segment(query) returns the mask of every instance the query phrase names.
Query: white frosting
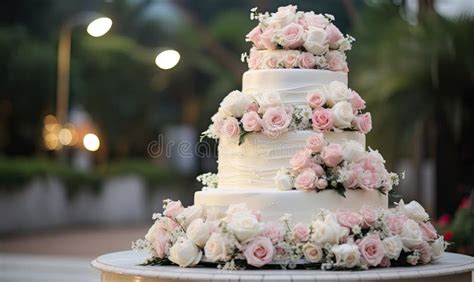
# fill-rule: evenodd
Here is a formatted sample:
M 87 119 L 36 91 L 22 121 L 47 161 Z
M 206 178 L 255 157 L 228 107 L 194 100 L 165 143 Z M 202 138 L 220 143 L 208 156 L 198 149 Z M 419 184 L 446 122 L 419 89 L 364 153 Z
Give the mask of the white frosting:
M 276 189 L 274 180 L 278 170 L 281 168 L 289 168 L 289 162 L 292 156 L 298 151 L 304 148 L 307 138 L 315 131 L 303 131 L 289 132 L 282 135 L 277 138 L 272 138 L 260 133 L 248 134 L 242 144 L 238 145 L 237 138 L 228 139 L 221 138 L 218 149 L 218 189 Z M 365 148 L 365 135 L 358 132 L 351 132 L 347 131 L 338 133 L 334 132 L 329 132 L 325 133 L 325 139 L 330 142 L 341 143 L 351 140 L 358 142 Z
M 194 202 L 208 208 L 215 208 L 224 211 L 232 204 L 246 203 L 249 207 L 260 211 L 264 220 L 277 220 L 286 213 L 291 214 L 293 223 L 302 222 L 309 222 L 317 211 L 322 208 L 334 211 L 338 208 L 345 208 L 354 210 L 358 210 L 364 206 L 376 208 L 388 208 L 388 197 L 376 191 L 354 190 L 346 190 L 346 199 L 333 190 L 326 190 L 318 193 L 293 190 L 289 191 L 254 190 L 250 191 L 234 190 L 229 190 L 223 191 L 218 189 L 195 192 Z
M 275 91 L 279 92 L 283 103 L 287 105 L 291 105 L 306 104 L 306 94 L 312 91 L 323 90 L 333 81 L 338 81 L 347 85 L 347 73 L 312 69 L 270 69 L 266 70 L 251 70 L 244 73 L 243 78 L 242 92 L 250 94 L 256 97 L 263 92 Z

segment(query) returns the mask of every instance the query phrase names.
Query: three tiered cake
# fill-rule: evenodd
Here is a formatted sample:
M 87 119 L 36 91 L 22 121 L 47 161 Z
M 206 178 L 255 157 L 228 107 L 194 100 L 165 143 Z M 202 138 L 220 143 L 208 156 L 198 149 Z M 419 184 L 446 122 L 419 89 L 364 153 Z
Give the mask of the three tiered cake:
M 207 173 L 197 178 L 204 184 L 204 190 L 195 194 L 195 205 L 184 208 L 179 201 L 165 201 L 163 214 L 155 214 L 155 223 L 143 240 L 136 241 L 135 247 L 149 249 L 152 255 L 148 263 L 153 264 L 173 263 L 183 267 L 195 265 L 201 262 L 212 262 L 229 269 L 274 264 L 292 268 L 301 265 L 319 264 L 322 269 L 358 268 L 404 264 L 411 265 L 430 262 L 440 257 L 445 248 L 445 241 L 437 233 L 429 221 L 429 216 L 417 202 L 406 204 L 401 200 L 393 209 L 388 209 L 388 194 L 399 181 L 399 175 L 386 171 L 383 158 L 376 150 L 366 149 L 365 136 L 372 128 L 371 115 L 364 112 L 365 102 L 357 92 L 347 87 L 347 74 L 346 51 L 351 49 L 352 37 L 343 35 L 333 23 L 334 16 L 299 11 L 292 5 L 279 8 L 276 13 L 258 13 L 253 9 L 250 18 L 258 20 L 258 24 L 246 37 L 253 45 L 249 55 L 243 54 L 250 70 L 244 73 L 242 91 L 233 91 L 225 97 L 204 136 L 219 140 L 218 174 Z

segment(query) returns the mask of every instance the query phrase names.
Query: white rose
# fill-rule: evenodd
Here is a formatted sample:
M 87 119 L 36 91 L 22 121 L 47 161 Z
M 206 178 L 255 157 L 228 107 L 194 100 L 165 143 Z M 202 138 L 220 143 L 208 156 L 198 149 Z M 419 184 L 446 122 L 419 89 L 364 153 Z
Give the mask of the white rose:
M 149 242 L 153 242 L 155 239 L 157 234 L 161 235 L 162 234 L 166 232 L 161 226 L 161 225 L 157 220 L 150 228 L 145 236 L 145 240 Z
M 233 204 L 229 206 L 225 213 L 228 218 L 231 219 L 233 215 L 241 213 L 246 213 L 246 212 L 250 213 L 250 209 L 247 207 L 246 203 L 242 203 L 238 204 Z
M 336 265 L 339 266 L 350 268 L 354 267 L 358 265 L 359 265 L 360 259 L 360 254 L 358 246 L 353 244 L 342 244 L 340 245 L 332 246 L 331 251 L 334 253 L 336 261 Z
M 338 224 L 336 219 L 330 214 L 325 216 L 324 220 L 320 218 L 316 219 L 312 224 L 314 232 L 312 236 L 313 240 L 320 245 L 331 244 L 331 245 L 338 244 L 340 239 L 345 236 L 349 234 L 349 229 L 343 227 Z
M 291 190 L 293 187 L 293 180 L 292 178 L 288 173 L 286 169 L 280 169 L 277 173 L 276 177 L 275 178 L 275 183 L 277 187 L 278 190 Z
M 257 236 L 261 232 L 263 228 L 261 224 L 255 215 L 249 212 L 245 212 L 239 213 L 233 215 L 230 220 L 228 227 L 234 234 L 240 242 L 247 242 Z
M 348 101 L 350 98 L 350 91 L 347 86 L 343 83 L 338 81 L 334 81 L 329 84 L 327 103 L 331 106 L 332 106 L 338 102 L 341 101 Z
M 226 242 L 226 238 L 222 235 L 219 233 L 213 233 L 209 238 L 206 243 L 204 249 L 205 257 L 213 262 L 220 261 L 224 261 L 228 260 L 228 256 L 231 251 L 227 243 Z
M 217 208 L 207 208 L 206 211 L 206 220 L 208 221 L 212 221 L 219 220 L 224 217 L 225 214 L 224 213 L 221 209 Z
M 327 52 L 329 47 L 327 39 L 327 35 L 326 31 L 322 28 L 310 26 L 304 35 L 304 42 L 303 46 L 305 47 L 307 51 L 312 53 L 315 55 L 321 55 Z
M 210 227 L 209 223 L 205 222 L 201 218 L 197 218 L 189 225 L 186 231 L 187 236 L 193 243 L 202 248 L 206 243 L 210 235 Z
M 291 23 L 295 20 L 296 16 L 296 6 L 292 5 L 290 5 L 283 7 L 279 7 L 277 12 L 272 15 L 269 20 L 269 24 L 273 27 L 281 28 Z
M 317 262 L 321 261 L 321 260 L 323 256 L 323 252 L 321 247 L 315 244 L 311 243 L 306 243 L 303 247 L 303 252 L 304 256 L 307 261 L 316 263 Z
M 398 207 L 399 207 L 400 212 L 404 214 L 411 219 L 412 219 L 419 223 L 426 221 L 429 219 L 429 215 L 428 215 L 423 207 L 416 201 L 412 201 L 408 204 L 405 204 L 403 200 L 400 200 Z
M 402 242 L 405 250 L 409 250 L 422 243 L 423 241 L 422 233 L 419 227 L 418 223 L 411 219 L 407 219 L 404 224 L 403 223 L 402 229 L 399 235 Z
M 334 119 L 334 123 L 335 127 L 341 129 L 346 128 L 350 128 L 353 121 L 355 117 L 352 109 L 352 105 L 349 102 L 345 101 L 341 101 L 337 103 L 332 107 L 332 111 Z
M 349 162 L 357 162 L 360 158 L 364 156 L 364 152 L 365 152 L 364 148 L 360 143 L 353 140 L 349 140 L 351 141 L 346 142 L 343 147 L 343 154 L 344 160 L 348 161 Z
M 224 115 L 228 116 L 241 117 L 245 112 L 247 104 L 251 102 L 248 95 L 245 94 L 237 90 L 231 92 L 224 98 L 220 104 L 220 106 L 219 111 L 223 113 Z
M 398 260 L 398 258 L 402 250 L 403 245 L 402 242 L 398 236 L 391 236 L 393 237 L 388 237 L 383 240 L 383 243 L 385 256 L 389 258 L 389 259 L 393 259 Z
M 201 259 L 202 253 L 198 247 L 190 240 L 181 236 L 176 242 L 170 249 L 170 253 L 169 257 L 170 261 L 171 261 L 177 264 L 181 267 L 186 267 L 196 265 Z
M 432 243 L 431 242 L 432 254 L 432 259 L 435 260 L 439 259 L 444 253 L 445 249 L 445 243 L 444 238 L 445 237 L 441 236 L 437 239 Z
M 260 107 L 259 110 L 261 113 L 265 112 L 267 108 L 274 107 L 278 107 L 282 106 L 282 104 L 281 97 L 279 92 L 264 92 L 256 98 L 258 103 Z
M 176 219 L 181 226 L 186 230 L 189 225 L 196 219 L 202 217 L 203 213 L 203 208 L 199 205 L 194 205 L 188 207 L 184 209 L 184 211 L 179 214 L 176 218 Z

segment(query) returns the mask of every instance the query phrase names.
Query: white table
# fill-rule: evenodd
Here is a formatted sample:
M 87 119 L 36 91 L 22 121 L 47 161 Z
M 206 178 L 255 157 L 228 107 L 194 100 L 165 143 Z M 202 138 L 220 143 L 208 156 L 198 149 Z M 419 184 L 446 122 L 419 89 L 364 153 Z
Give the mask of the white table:
M 252 270 L 230 271 L 202 267 L 194 268 L 181 268 L 174 266 L 140 266 L 147 256 L 146 252 L 124 251 L 102 255 L 92 262 L 92 266 L 101 271 L 103 282 L 118 282 L 135 281 L 148 282 L 186 280 L 191 281 L 393 281 L 430 281 L 469 282 L 473 281 L 474 259 L 473 257 L 452 253 L 446 253 L 440 260 L 433 264 L 410 267 L 397 267 L 373 269 L 362 271 L 332 271 L 310 270 Z

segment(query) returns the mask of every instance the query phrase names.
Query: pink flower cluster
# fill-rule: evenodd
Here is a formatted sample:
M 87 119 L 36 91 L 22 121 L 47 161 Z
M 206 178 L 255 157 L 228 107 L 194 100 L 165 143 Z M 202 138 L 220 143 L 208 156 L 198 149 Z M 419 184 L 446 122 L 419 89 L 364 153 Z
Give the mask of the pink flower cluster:
M 286 132 L 291 128 L 298 130 L 312 129 L 319 132 L 338 130 L 355 130 L 366 134 L 372 129 L 372 122 L 370 113 L 361 113 L 365 106 L 365 102 L 358 93 L 350 89 L 343 83 L 336 81 L 330 83 L 327 90 L 315 91 L 306 94 L 307 106 L 285 106 L 278 92 L 259 93 L 259 95 L 255 96 L 237 91 L 233 91 L 224 98 L 217 113 L 211 119 L 213 123 L 210 128 L 212 132 L 211 137 L 220 137 L 235 138 L 245 133 L 256 132 L 261 132 L 271 137 L 277 137 Z M 300 116 L 297 117 L 296 108 L 300 109 Z M 301 111 L 306 111 L 306 115 L 301 115 Z M 297 119 L 302 125 L 296 124 Z
M 180 202 L 166 201 L 164 214 L 159 216 L 145 237 L 144 248 L 148 248 L 154 258 L 150 261 L 169 261 L 182 267 L 189 267 L 197 264 L 203 259 L 223 265 L 225 269 L 233 269 L 236 259 L 244 260 L 246 264 L 255 267 L 262 267 L 274 261 L 284 265 L 296 260 L 303 260 L 309 263 L 324 263 L 324 269 L 349 269 L 354 268 L 365 269 L 371 267 L 388 267 L 393 263 L 410 265 L 425 264 L 440 258 L 446 246 L 443 237 L 438 234 L 428 219 L 421 220 L 420 215 L 424 210 L 416 201 L 405 205 L 402 200 L 395 209 L 377 209 L 365 206 L 358 210 L 338 209 L 333 212 L 325 210 L 316 211 L 313 221 L 292 223 L 290 217 L 284 216 L 278 221 L 263 222 L 259 212 L 248 208 L 246 204 L 231 205 L 225 213 L 210 209 L 206 211 L 200 206 L 183 207 Z
M 395 182 L 398 182 L 398 177 L 395 173 L 390 173 L 385 169 L 383 157 L 378 152 L 373 150 L 365 151 L 361 144 L 354 141 L 350 141 L 341 144 L 337 143 L 331 143 L 326 141 L 323 133 L 315 133 L 308 138 L 304 149 L 297 152 L 290 160 L 291 175 L 294 177 L 294 188 L 307 191 L 312 190 L 322 190 L 327 188 L 336 189 L 362 189 L 371 191 L 378 190 L 384 193 L 390 191 Z
M 284 7 L 280 7 L 276 13 L 253 15 L 259 20 L 259 24 L 251 31 L 246 35 L 246 41 L 252 42 L 253 46 L 248 59 L 249 69 L 282 68 L 328 69 L 334 71 L 339 71 L 348 72 L 345 54 L 345 51 L 350 50 L 353 38 L 349 36 L 345 37 L 337 27 L 332 23 L 334 16 L 297 11 L 297 7 L 293 5 Z M 267 52 L 270 51 L 280 51 L 281 48 L 281 52 Z M 260 50 L 266 51 L 262 54 Z M 300 52 L 301 48 L 305 51 Z

